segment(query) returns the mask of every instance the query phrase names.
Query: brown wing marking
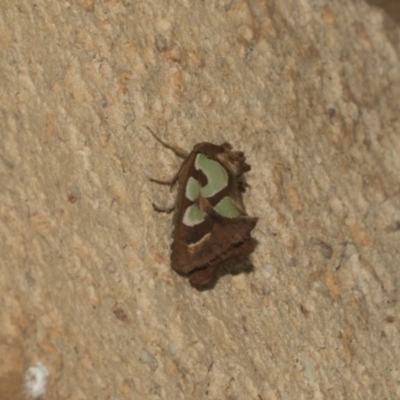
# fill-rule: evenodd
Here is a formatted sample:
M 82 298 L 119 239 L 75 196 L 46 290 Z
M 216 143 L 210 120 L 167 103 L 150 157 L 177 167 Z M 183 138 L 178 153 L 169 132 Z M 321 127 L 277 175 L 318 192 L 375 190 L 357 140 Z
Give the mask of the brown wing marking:
M 249 217 L 240 217 L 231 219 L 221 218 L 218 222 L 213 224 L 210 234 L 205 239 L 200 241 L 198 246 L 194 245 L 190 246 L 182 244 L 176 241 L 173 242 L 171 248 L 171 260 L 172 268 L 181 273 L 188 273 L 198 268 L 203 268 L 215 263 L 227 260 L 235 256 L 231 253 L 240 246 L 240 244 L 250 238 L 250 233 L 255 226 L 258 219 Z M 248 254 L 241 253 L 241 255 L 248 255 L 252 250 Z

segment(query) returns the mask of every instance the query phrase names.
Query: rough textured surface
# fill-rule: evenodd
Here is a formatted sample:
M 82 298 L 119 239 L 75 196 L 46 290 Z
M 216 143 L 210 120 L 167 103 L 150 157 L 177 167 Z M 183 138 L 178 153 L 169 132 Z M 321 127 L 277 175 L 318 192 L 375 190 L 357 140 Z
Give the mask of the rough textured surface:
M 257 0 L 151 1 L 116 0 L 102 1 L 1 0 L 0 5 L 0 236 L 0 400 L 23 398 L 23 378 L 28 368 L 42 362 L 49 372 L 47 398 L 52 399 L 349 399 L 400 399 L 399 279 L 400 253 L 400 12 L 394 1 Z M 253 167 L 247 178 L 251 187 L 246 196 L 248 212 L 260 218 L 254 234 L 259 243 L 252 257 L 253 273 L 223 276 L 212 291 L 199 292 L 170 270 L 168 256 L 170 216 L 154 213 L 150 202 L 167 205 L 174 201 L 167 189 L 149 182 L 148 176 L 171 177 L 180 162 L 149 135 L 144 126 L 149 125 L 167 140 L 189 150 L 197 141 L 227 142 L 244 151 Z

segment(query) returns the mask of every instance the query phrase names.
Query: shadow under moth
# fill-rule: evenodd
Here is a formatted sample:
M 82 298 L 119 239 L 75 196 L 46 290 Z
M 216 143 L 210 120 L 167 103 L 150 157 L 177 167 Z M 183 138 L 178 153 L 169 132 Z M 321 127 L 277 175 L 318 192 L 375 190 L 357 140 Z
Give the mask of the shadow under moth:
M 244 153 L 240 151 L 233 151 L 231 145 L 225 142 L 221 145 L 215 145 L 207 142 L 197 143 L 189 154 L 182 150 L 163 141 L 153 132 L 147 128 L 158 142 L 175 153 L 184 160 L 178 172 L 173 179 L 169 181 L 151 180 L 157 183 L 168 185 L 172 188 L 177 182 L 178 187 L 175 205 L 171 210 L 163 210 L 153 205 L 157 211 L 174 211 L 171 251 L 171 267 L 180 274 L 187 275 L 192 286 L 203 287 L 213 283 L 217 276 L 217 271 L 221 264 L 230 259 L 248 255 L 254 250 L 255 244 L 250 234 L 257 222 L 258 218 L 247 216 L 241 195 L 245 190 L 245 184 L 243 174 L 252 168 L 246 163 Z

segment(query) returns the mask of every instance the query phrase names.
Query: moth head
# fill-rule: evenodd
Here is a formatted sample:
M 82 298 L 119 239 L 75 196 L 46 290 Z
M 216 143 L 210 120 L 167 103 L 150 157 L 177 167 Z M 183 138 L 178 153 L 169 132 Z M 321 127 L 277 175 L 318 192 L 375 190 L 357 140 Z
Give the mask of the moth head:
M 232 145 L 226 142 L 221 145 L 221 152 L 217 152 L 217 157 L 221 163 L 227 167 L 238 177 L 251 169 L 250 165 L 245 162 L 246 158 L 242 151 L 232 151 Z

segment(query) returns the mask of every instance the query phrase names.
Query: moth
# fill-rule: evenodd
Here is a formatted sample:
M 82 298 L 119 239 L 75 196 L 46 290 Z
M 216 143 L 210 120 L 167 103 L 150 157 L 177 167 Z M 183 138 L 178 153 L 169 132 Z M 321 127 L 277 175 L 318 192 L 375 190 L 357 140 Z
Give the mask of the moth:
M 178 172 L 173 179 L 169 181 L 151 180 L 158 183 L 170 185 L 171 189 L 176 183 L 178 185 L 175 206 L 168 211 L 174 211 L 171 251 L 171 266 L 177 273 L 189 276 L 189 281 L 193 286 L 202 287 L 212 284 L 216 280 L 218 268 L 226 261 L 239 257 L 248 255 L 255 249 L 255 243 L 251 236 L 251 232 L 257 223 L 258 218 L 247 216 L 241 195 L 245 190 L 245 183 L 243 174 L 252 168 L 247 163 L 243 151 L 232 151 L 232 146 L 226 142 L 220 145 L 204 142 L 196 144 L 189 154 L 182 150 L 163 141 L 153 132 L 147 128 L 158 142 L 175 153 L 184 160 Z M 154 206 L 157 211 L 167 211 Z

